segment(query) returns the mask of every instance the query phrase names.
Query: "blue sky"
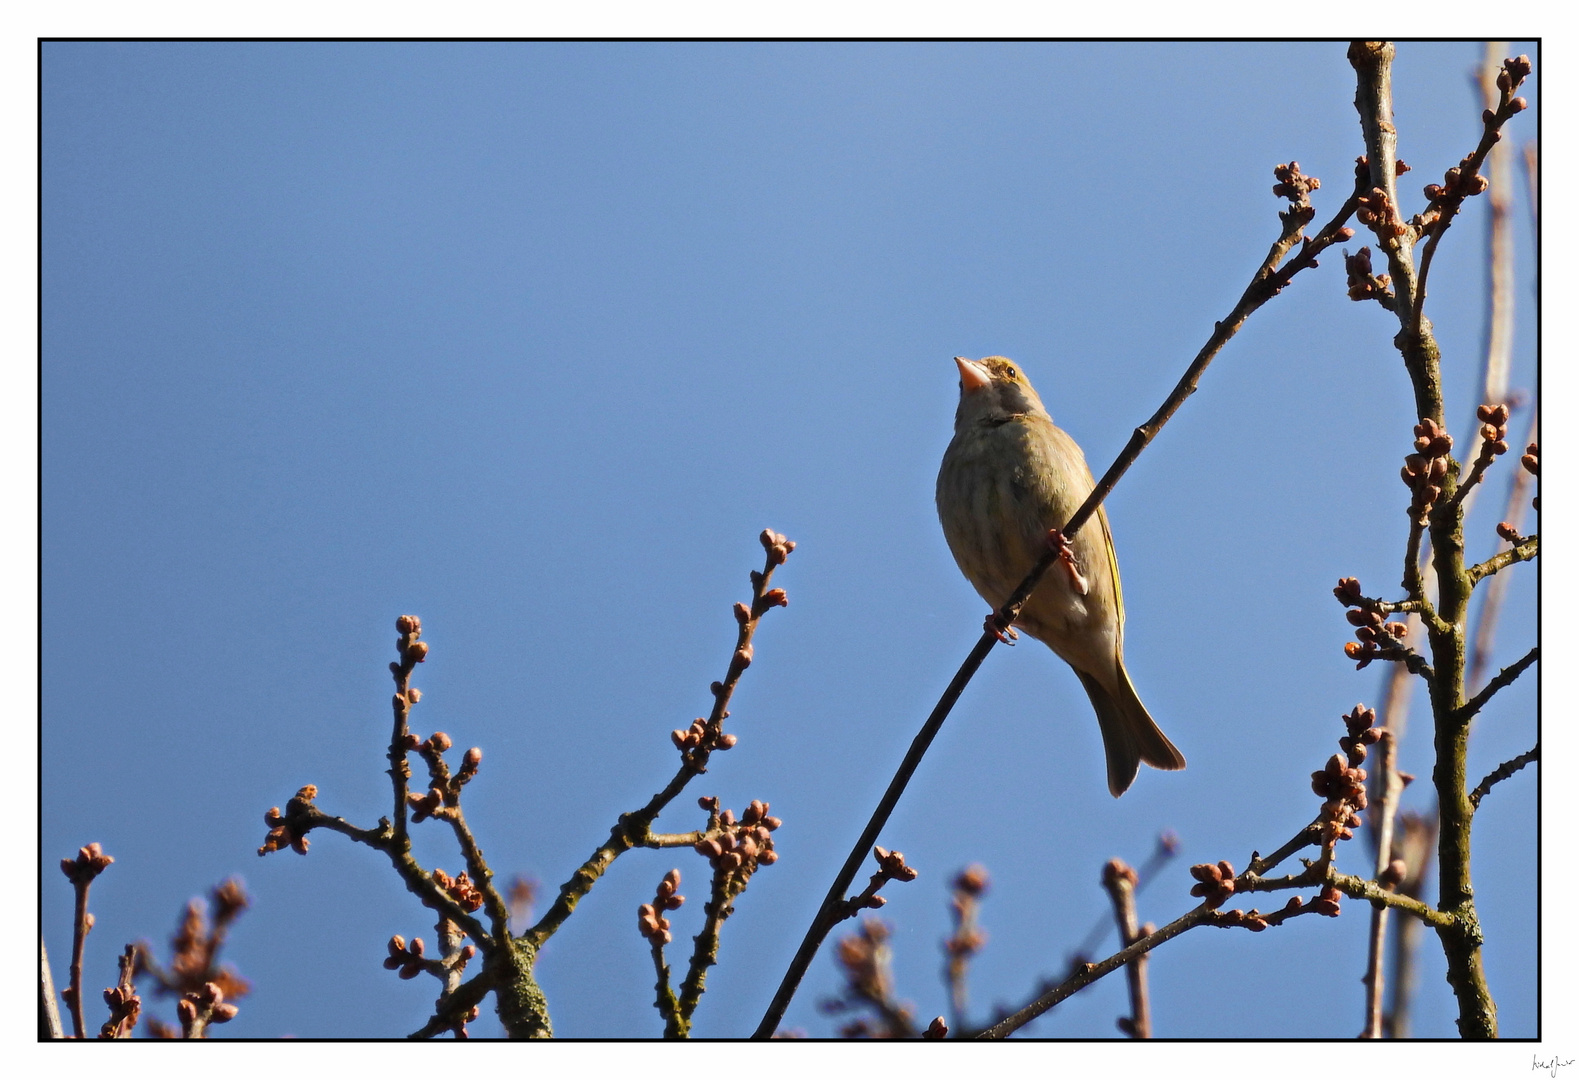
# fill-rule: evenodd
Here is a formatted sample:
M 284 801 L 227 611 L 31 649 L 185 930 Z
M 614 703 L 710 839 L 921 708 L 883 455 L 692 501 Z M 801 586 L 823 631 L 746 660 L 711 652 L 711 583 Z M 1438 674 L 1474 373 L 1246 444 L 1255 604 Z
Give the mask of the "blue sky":
M 707 710 L 766 525 L 800 543 L 780 578 L 791 605 L 766 619 L 729 723 L 741 739 L 659 822 L 678 831 L 702 824 L 691 795 L 772 802 L 781 857 L 738 902 L 696 1021 L 700 1036 L 743 1036 L 755 1025 L 822 895 L 921 721 L 979 633 L 984 607 L 952 564 L 932 510 L 932 480 L 952 426 L 956 354 L 1016 358 L 1099 473 L 1164 397 L 1277 235 L 1272 166 L 1292 159 L 1319 178 L 1318 221 L 1340 204 L 1361 142 L 1343 44 L 139 44 L 84 43 L 43 48 L 42 926 L 61 979 L 69 950 L 70 892 L 55 863 L 91 840 L 118 859 L 96 886 L 88 985 L 109 984 L 121 943 L 168 937 L 185 900 L 238 873 L 255 899 L 226 953 L 255 986 L 227 1036 L 400 1036 L 425 1021 L 435 990 L 379 966 L 390 934 L 432 936 L 432 922 L 375 852 L 317 833 L 310 856 L 256 857 L 265 811 L 311 781 L 325 809 L 369 826 L 388 808 L 383 765 L 395 616 L 420 614 L 432 649 L 412 725 L 486 751 L 466 811 L 495 870 L 556 886 L 675 770 L 668 732 Z M 1391 593 L 1400 575 L 1407 494 L 1395 478 L 1415 420 L 1388 313 L 1346 300 L 1336 251 L 1256 315 L 1108 501 L 1128 603 L 1127 662 L 1142 698 L 1191 763 L 1182 775 L 1145 771 L 1122 801 L 1107 796 L 1094 716 L 1071 672 L 1033 641 L 988 657 L 883 835 L 922 875 L 886 889 L 900 991 L 924 1018 L 946 1011 L 939 973 L 949 877 L 974 861 L 993 875 L 972 1003 L 1021 1003 L 1107 913 L 1098 871 L 1112 855 L 1139 865 L 1166 828 L 1184 849 L 1142 896 L 1141 918 L 1163 923 L 1190 907 L 1188 865 L 1275 849 L 1316 812 L 1307 777 L 1335 751 L 1343 711 L 1379 697 L 1381 671 L 1354 672 L 1332 586 L 1341 575 Z M 1351 902 L 1339 920 L 1301 919 L 1262 935 L 1197 930 L 1157 951 L 1150 965 L 1158 1036 L 1350 1037 L 1360 1028 L 1367 911 Z M 623 856 L 544 953 L 538 970 L 560 1034 L 656 1037 L 650 960 L 632 915 L 672 865 L 697 899 L 675 916 L 677 945 L 696 932 L 704 864 L 688 851 Z M 1537 768 L 1497 788 L 1477 820 L 1475 868 L 1488 974 L 1506 1036 L 1535 1034 Z M 1478 43 L 1403 44 L 1394 77 L 1406 209 L 1476 142 L 1480 106 L 1467 82 Z M 1444 241 L 1430 283 L 1455 436 L 1468 434 L 1484 328 L 1485 200 L 1475 200 Z M 1534 673 L 1497 698 L 1477 724 L 1468 771 L 1477 777 L 1536 741 Z M 1535 299 L 1529 206 L 1521 176 L 1514 214 L 1519 271 L 1513 387 L 1535 390 Z M 1112 1038 L 1125 988 L 1111 978 L 1031 1027 L 1038 1036 Z M 1495 663 L 1521 656 L 1535 638 L 1535 567 L 1514 570 Z M 1455 1008 L 1428 938 L 1414 1030 L 1449 1037 Z M 825 949 L 785 1021 L 816 1036 L 834 1030 L 815 1007 L 840 981 Z M 1410 808 L 1428 805 L 1429 740 L 1419 713 L 1401 748 Z M 1470 555 L 1490 554 L 1513 462 L 1504 459 L 1470 528 Z M 455 872 L 460 861 L 437 827 L 416 829 L 418 858 Z M 1539 65 L 1511 138 L 1533 140 L 1539 116 Z M 1339 862 L 1357 873 L 1369 855 L 1356 841 Z

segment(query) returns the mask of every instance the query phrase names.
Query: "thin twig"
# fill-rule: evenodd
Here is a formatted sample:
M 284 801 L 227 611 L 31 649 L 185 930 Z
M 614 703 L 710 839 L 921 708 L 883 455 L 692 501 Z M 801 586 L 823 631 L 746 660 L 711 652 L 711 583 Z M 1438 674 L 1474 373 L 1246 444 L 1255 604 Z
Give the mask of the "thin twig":
M 1509 549 L 1499 553 L 1479 564 L 1466 568 L 1465 572 L 1471 584 L 1477 583 L 1484 578 L 1516 563 L 1531 560 L 1539 554 L 1538 533 L 1526 537 Z
M 110 1017 L 101 1027 L 99 1034 L 100 1039 L 130 1038 L 140 1015 L 141 1003 L 135 988 L 134 979 L 137 963 L 138 945 L 128 943 L 118 961 L 118 977 L 116 986 L 105 991 L 105 999 L 111 1010 Z
M 1435 252 L 1441 238 L 1459 211 L 1465 198 L 1479 191 L 1454 185 L 1434 198 L 1423 217 L 1428 219 L 1425 244 L 1420 263 L 1420 269 L 1413 315 L 1413 331 L 1417 336 L 1422 330 L 1422 310 L 1426 292 L 1426 281 Z M 1501 127 L 1513 116 L 1525 108 L 1524 100 L 1515 96 L 1517 84 L 1498 90 L 1496 105 L 1485 110 L 1481 138 L 1475 150 L 1457 167 L 1465 182 L 1476 176 L 1480 167 L 1500 140 Z M 1493 73 L 1492 80 L 1494 88 L 1496 77 Z M 1498 179 L 1507 180 L 1506 174 Z M 1429 222 L 1434 211 L 1435 219 Z M 1484 181 L 1480 190 L 1485 190 Z
M 82 997 L 82 972 L 85 941 L 93 925 L 93 918 L 87 909 L 89 891 L 92 881 L 115 860 L 104 853 L 100 844 L 92 843 L 79 849 L 75 857 L 61 860 L 61 869 L 74 888 L 73 948 L 68 987 L 64 993 L 72 1019 L 75 1038 L 82 1039 L 86 1037 Z
M 1496 784 L 1508 778 L 1532 762 L 1539 760 L 1540 753 L 1539 742 L 1532 749 L 1500 765 L 1483 779 L 1469 795 L 1469 801 L 1477 808 L 1484 797 Z
M 1466 722 L 1483 708 L 1496 693 L 1513 682 L 1532 664 L 1539 660 L 1539 646 L 1535 646 L 1515 663 L 1504 668 L 1483 687 L 1478 693 L 1455 712 L 1455 718 L 1460 722 Z
M 1375 748 L 1379 782 L 1374 790 L 1379 790 L 1380 798 L 1371 804 L 1371 817 L 1377 838 L 1376 874 L 1379 879 L 1390 866 L 1394 816 L 1403 784 L 1396 767 L 1396 741 L 1393 733 L 1383 728 Z M 1371 915 L 1367 970 L 1362 981 L 1366 988 L 1366 1026 L 1360 1037 L 1377 1039 L 1383 1036 L 1383 1005 L 1385 985 L 1384 961 L 1389 912 L 1385 906 L 1374 906 Z
M 1473 693 L 1483 685 L 1492 654 L 1498 620 L 1509 582 L 1509 575 L 1496 574 L 1487 585 L 1477 618 L 1476 629 L 1472 639 L 1466 686 Z M 1504 520 L 1516 533 L 1522 524 L 1533 476 L 1524 468 L 1516 468 L 1512 479 Z M 1538 437 L 1538 412 L 1532 409 L 1531 423 L 1523 446 L 1536 442 Z M 1499 539 L 1499 551 L 1507 549 L 1508 541 Z
M 1111 898 L 1121 943 L 1126 946 L 1144 938 L 1135 907 L 1135 888 L 1138 878 L 1134 871 L 1115 857 L 1105 865 L 1101 882 Z M 1125 967 L 1132 1015 L 1119 1021 L 1120 1029 L 1134 1039 L 1151 1039 L 1151 1024 L 1146 976 L 1147 956 L 1142 954 Z
M 873 847 L 909 781 L 962 692 L 999 638 L 987 629 L 969 653 L 913 741 L 889 785 L 823 901 L 752 1038 L 771 1039 L 817 950 L 838 920 L 846 894 L 868 852 Z M 1295 205 L 1279 214 L 1282 231 L 1229 315 L 1215 324 L 1213 332 L 1166 399 L 1148 421 L 1133 431 L 1127 445 L 1061 530 L 1069 540 L 1088 521 L 1135 460 L 1196 389 L 1205 369 L 1254 312 L 1288 283 L 1277 275 L 1277 268 L 1298 242 L 1314 213 L 1312 207 Z M 1051 544 L 997 613 L 998 626 L 1009 628 L 1036 586 L 1060 555 Z M 1347 215 L 1339 214 L 1313 243 L 1324 247 L 1353 234 L 1342 225 Z M 1300 267 L 1314 265 L 1314 259 L 1305 257 Z

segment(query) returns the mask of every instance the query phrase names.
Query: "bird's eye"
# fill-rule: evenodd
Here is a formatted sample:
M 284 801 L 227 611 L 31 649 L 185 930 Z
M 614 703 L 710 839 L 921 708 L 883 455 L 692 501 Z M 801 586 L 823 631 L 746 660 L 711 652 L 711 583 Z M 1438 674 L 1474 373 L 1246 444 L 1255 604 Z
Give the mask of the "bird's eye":
M 1013 379 L 1019 378 L 1016 370 L 1013 366 L 1009 366 L 1005 369 L 1005 373 L 1008 378 Z

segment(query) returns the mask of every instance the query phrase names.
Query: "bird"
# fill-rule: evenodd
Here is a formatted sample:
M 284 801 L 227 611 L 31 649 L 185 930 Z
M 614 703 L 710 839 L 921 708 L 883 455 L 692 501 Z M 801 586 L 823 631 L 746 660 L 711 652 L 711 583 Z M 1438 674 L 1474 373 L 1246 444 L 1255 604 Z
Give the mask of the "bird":
M 961 379 L 953 437 L 944 454 L 937 479 L 936 504 L 945 539 L 963 575 L 994 610 L 986 627 L 1004 637 L 996 614 L 1052 542 L 1063 554 L 1037 585 L 1013 624 L 1044 644 L 1075 671 L 1097 715 L 1105 749 L 1109 792 L 1116 798 L 1132 785 L 1141 761 L 1162 770 L 1184 769 L 1185 758 L 1154 722 L 1133 686 L 1123 660 L 1124 609 L 1116 555 L 1105 509 L 1099 506 L 1094 519 L 1067 541 L 1059 531 L 1094 489 L 1094 480 L 1079 445 L 1056 425 L 1019 365 L 1000 355 L 978 360 L 955 357 Z

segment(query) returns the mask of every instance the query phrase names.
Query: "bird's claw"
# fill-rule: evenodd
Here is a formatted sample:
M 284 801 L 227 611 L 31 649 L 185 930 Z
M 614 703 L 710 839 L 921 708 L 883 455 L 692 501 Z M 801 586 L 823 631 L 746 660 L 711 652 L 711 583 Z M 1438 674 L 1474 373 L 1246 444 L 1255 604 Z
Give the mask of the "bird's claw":
M 987 616 L 984 622 L 984 631 L 995 636 L 999 642 L 1012 646 L 1018 637 L 1017 631 L 1011 626 L 1003 624 L 999 612 L 993 611 Z
M 1079 571 L 1075 556 L 1069 542 L 1060 529 L 1051 529 L 1047 536 L 1048 547 L 1057 553 L 1059 563 L 1064 569 L 1074 590 L 1081 596 L 1088 595 L 1090 585 Z

